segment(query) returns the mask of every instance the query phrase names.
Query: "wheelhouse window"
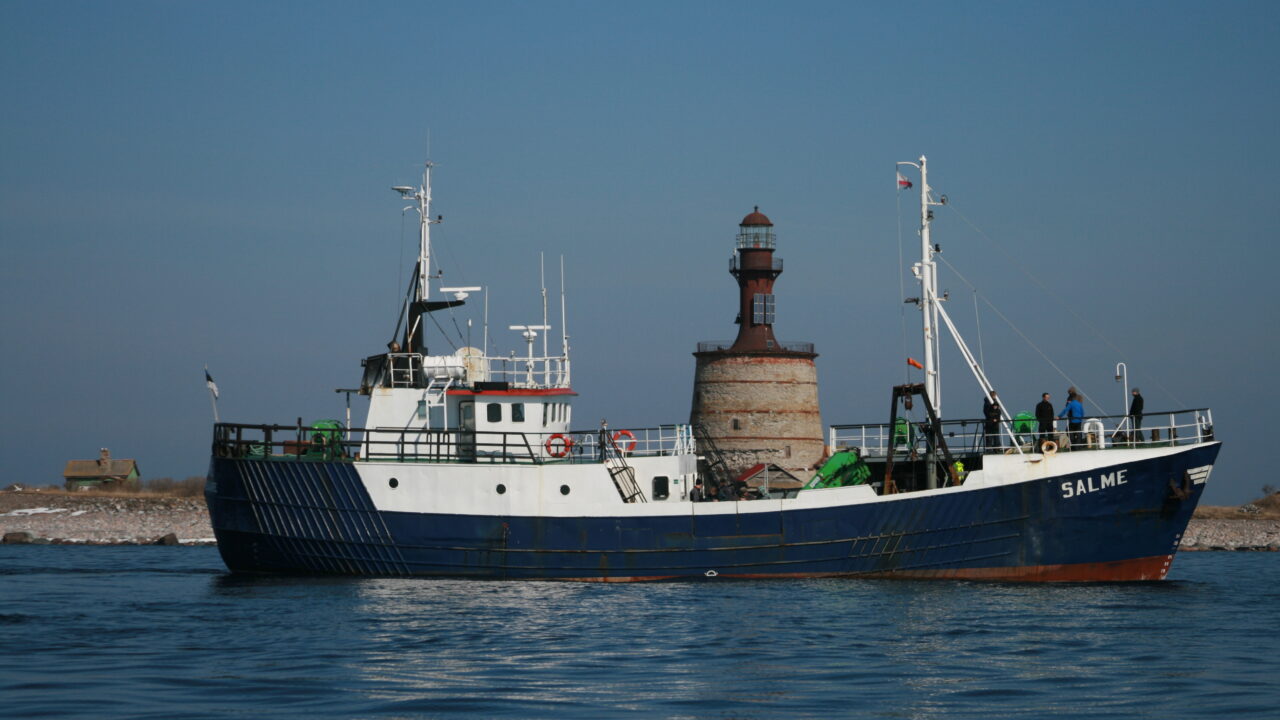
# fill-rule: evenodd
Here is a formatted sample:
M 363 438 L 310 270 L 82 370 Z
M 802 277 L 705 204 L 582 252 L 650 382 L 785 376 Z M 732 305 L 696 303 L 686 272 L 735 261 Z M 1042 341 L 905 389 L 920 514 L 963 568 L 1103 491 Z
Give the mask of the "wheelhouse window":
M 514 403 L 511 405 L 512 411 L 512 422 L 524 422 L 525 418 L 525 403 Z
M 652 483 L 652 495 L 655 500 L 666 500 L 669 496 L 669 476 L 654 476 Z
M 499 403 L 488 403 L 486 408 L 487 416 L 487 420 L 494 423 L 502 421 L 502 405 Z

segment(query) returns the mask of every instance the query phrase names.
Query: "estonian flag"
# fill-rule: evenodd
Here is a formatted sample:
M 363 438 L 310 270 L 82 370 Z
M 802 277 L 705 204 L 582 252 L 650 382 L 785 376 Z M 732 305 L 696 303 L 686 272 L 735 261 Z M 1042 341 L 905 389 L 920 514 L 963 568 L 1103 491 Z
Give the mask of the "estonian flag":
M 911 189 L 914 185 L 900 173 L 902 172 L 896 172 L 897 178 L 898 189 L 902 190 L 907 189 Z
M 215 399 L 217 399 L 219 395 L 218 387 L 208 372 L 206 367 L 205 371 L 207 387 Z

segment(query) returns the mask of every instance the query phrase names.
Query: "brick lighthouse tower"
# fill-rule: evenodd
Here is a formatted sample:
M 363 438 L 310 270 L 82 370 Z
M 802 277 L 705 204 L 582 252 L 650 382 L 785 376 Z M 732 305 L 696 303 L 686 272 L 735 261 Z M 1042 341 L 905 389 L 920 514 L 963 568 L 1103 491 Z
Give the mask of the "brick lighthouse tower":
M 781 259 L 774 257 L 776 241 L 772 222 L 756 208 L 741 221 L 729 269 L 739 285 L 738 336 L 732 343 L 702 342 L 698 346 L 690 423 L 702 423 L 734 473 L 758 463 L 774 463 L 806 480 L 810 466 L 823 456 L 824 446 L 818 402 L 814 344 L 810 343 L 781 343 L 774 336 L 775 297 L 772 286 L 784 267 Z

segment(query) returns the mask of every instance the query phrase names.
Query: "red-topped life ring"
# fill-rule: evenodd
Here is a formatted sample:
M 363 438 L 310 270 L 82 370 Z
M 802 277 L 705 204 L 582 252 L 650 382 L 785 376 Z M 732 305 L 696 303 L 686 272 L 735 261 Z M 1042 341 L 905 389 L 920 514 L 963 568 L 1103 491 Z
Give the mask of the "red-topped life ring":
M 631 431 L 623 429 L 614 433 L 612 437 L 612 442 L 615 448 L 619 449 L 622 453 L 629 453 L 634 451 L 637 445 L 637 441 L 634 434 Z M 624 445 L 620 445 L 619 442 L 624 437 L 627 441 Z
M 570 451 L 574 443 L 571 439 L 560 433 L 557 433 L 550 436 L 546 441 L 544 445 L 548 455 L 552 457 L 561 458 L 566 456 Z

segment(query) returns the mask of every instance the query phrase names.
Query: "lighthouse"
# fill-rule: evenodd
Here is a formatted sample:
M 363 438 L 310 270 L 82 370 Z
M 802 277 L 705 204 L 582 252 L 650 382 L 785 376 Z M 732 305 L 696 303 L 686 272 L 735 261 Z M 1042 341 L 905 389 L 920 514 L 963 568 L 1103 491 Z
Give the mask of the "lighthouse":
M 818 398 L 814 347 L 812 343 L 780 342 L 773 329 L 777 307 L 773 285 L 783 271 L 783 261 L 775 256 L 776 240 L 773 222 L 756 208 L 741 221 L 728 269 L 738 284 L 737 338 L 731 342 L 706 342 L 698 343 L 690 423 L 702 424 L 734 473 L 761 463 L 773 463 L 806 480 L 810 467 L 822 457 L 824 448 Z

